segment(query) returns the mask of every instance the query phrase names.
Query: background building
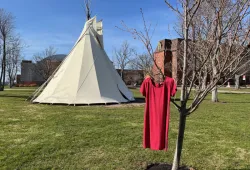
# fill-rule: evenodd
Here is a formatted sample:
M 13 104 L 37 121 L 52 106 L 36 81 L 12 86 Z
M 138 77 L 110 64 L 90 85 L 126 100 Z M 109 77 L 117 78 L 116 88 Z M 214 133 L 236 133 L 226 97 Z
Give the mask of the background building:
M 168 39 L 164 39 L 159 41 L 156 49 L 154 53 L 154 57 L 155 61 L 162 72 L 163 73 L 167 76 L 174 78 L 177 82 L 178 83 L 182 76 L 182 73 L 180 67 L 178 70 L 178 63 L 180 63 L 180 59 L 178 51 L 180 50 L 180 44 L 182 40 L 183 39 L 174 39 L 172 40 Z M 160 75 L 160 73 L 158 69 L 154 64 L 153 66 L 153 74 L 156 79 L 158 79 Z
M 21 74 L 17 80 L 17 84 L 24 84 L 28 85 L 31 84 L 35 84 L 40 85 L 46 81 L 46 80 L 42 74 L 43 71 L 45 72 L 49 72 L 50 76 L 54 71 L 60 64 L 64 59 L 67 56 L 63 54 L 57 54 L 59 55 L 55 55 L 45 58 L 42 60 L 36 63 L 34 63 L 30 60 L 22 60 L 21 65 Z M 43 67 L 42 69 L 41 65 L 49 65 L 49 67 Z M 42 70 L 43 68 L 44 70 Z M 38 70 L 39 69 L 41 70 Z
M 37 70 L 39 69 L 45 69 L 43 70 L 49 74 L 49 77 L 54 71 L 61 63 L 67 55 L 61 54 L 57 54 L 59 55 L 54 55 L 43 59 L 40 64 L 41 65 L 50 66 L 50 70 L 49 71 L 47 67 L 42 67 L 38 66 L 39 62 L 38 63 L 34 63 L 30 60 L 23 60 L 21 63 L 21 75 L 17 75 L 17 84 L 22 84 L 26 85 L 35 84 L 39 85 L 43 84 L 46 80 L 42 74 L 41 70 Z M 123 81 L 124 81 L 126 85 L 132 85 L 132 86 L 141 84 L 144 78 L 143 74 L 143 70 L 133 70 L 125 69 L 123 72 Z M 119 75 L 120 73 L 120 69 L 116 69 L 118 73 Z
M 180 52 L 181 43 L 184 39 L 174 39 L 173 40 L 167 39 L 160 40 L 154 53 L 154 59 L 158 66 L 165 75 L 173 78 L 176 80 L 177 84 L 180 84 L 182 76 L 182 68 Z M 250 83 L 250 71 L 249 71 L 245 74 L 240 76 L 240 85 L 249 85 Z M 159 71 L 155 65 L 153 65 L 153 72 L 154 78 L 159 79 L 160 75 Z M 231 85 L 235 84 L 234 76 L 231 80 L 230 78 L 229 81 Z M 210 78 L 209 74 L 207 77 L 207 81 L 209 82 L 209 76 Z M 225 78 L 220 82 L 223 82 L 227 79 Z

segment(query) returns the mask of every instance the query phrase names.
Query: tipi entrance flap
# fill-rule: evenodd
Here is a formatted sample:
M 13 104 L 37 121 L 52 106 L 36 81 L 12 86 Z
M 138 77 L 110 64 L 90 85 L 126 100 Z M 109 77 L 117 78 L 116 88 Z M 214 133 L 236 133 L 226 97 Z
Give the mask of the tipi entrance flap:
M 97 81 L 99 86 L 101 96 L 105 96 L 105 98 L 116 99 L 119 101 L 123 102 L 127 102 L 127 100 L 119 93 L 119 89 L 117 87 L 117 82 L 115 78 L 114 77 L 115 75 L 110 67 L 110 65 L 111 61 L 109 59 L 105 54 L 103 49 L 101 47 L 97 41 L 95 37 L 91 37 L 92 52 L 95 59 L 95 65 Z

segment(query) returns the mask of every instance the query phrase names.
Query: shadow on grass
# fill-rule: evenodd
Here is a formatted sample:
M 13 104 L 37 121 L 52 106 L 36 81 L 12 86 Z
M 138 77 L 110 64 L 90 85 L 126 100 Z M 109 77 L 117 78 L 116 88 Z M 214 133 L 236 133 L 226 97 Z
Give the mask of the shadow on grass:
M 132 103 L 145 103 L 145 98 L 143 97 L 135 97 L 135 101 L 130 102 Z
M 175 98 L 174 101 L 180 101 L 180 98 Z M 193 100 L 191 98 L 188 100 Z
M 229 101 L 222 101 L 220 102 L 219 100 L 218 104 L 219 103 L 231 104 L 234 103 L 243 103 L 241 104 L 246 103 L 250 104 L 248 103 L 250 103 L 249 101 L 244 102 L 240 102 L 234 101 L 236 102 L 232 101 L 228 102 Z
M 236 103 L 237 104 L 237 103 L 241 103 L 244 104 L 244 103 L 250 103 L 249 101 L 229 101 L 227 100 L 227 101 L 222 101 L 222 100 L 219 100 L 218 102 L 212 102 L 211 99 L 203 99 L 209 101 L 211 104 L 233 104 L 233 103 Z M 210 101 L 209 100 L 210 100 Z
M 155 164 L 151 164 L 147 166 L 146 170 L 171 170 L 172 166 L 171 164 L 163 163 L 153 163 Z M 178 168 L 178 170 L 195 170 L 194 168 L 190 168 L 186 166 L 181 166 L 183 167 Z
M 37 104 L 52 105 L 70 106 L 102 106 L 117 105 L 124 105 L 137 104 L 141 104 L 145 103 L 145 98 L 143 97 L 139 97 L 135 98 L 135 101 L 120 103 L 100 103 L 84 104 L 74 104 L 58 103 L 41 103 L 35 102 L 32 104 Z M 26 100 L 28 97 L 26 98 L 25 96 Z
M 242 168 L 240 169 L 236 168 L 238 169 L 234 168 L 236 169 L 228 168 L 224 170 L 249 170 L 250 168 Z
M 29 96 L 25 95 L 16 95 L 4 94 L 0 94 L 0 97 L 4 97 L 17 98 L 28 99 Z
M 244 92 L 242 91 L 238 93 L 236 92 L 238 91 L 234 92 L 228 92 L 224 91 L 226 92 L 219 92 L 219 94 L 228 94 L 232 95 L 230 94 L 237 95 L 241 95 L 250 94 L 250 92 Z

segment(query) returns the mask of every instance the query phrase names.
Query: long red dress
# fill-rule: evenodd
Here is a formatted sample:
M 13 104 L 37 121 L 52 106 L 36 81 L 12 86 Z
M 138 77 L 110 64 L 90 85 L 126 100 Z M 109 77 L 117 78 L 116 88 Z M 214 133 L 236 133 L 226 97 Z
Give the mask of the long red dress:
M 168 130 L 169 126 L 170 108 L 170 98 L 175 95 L 177 88 L 174 79 L 167 76 L 164 81 L 160 84 L 154 83 L 150 78 L 146 78 L 143 82 L 140 88 L 140 91 L 145 98 L 146 101 L 144 117 L 144 121 L 143 144 L 143 148 L 149 148 L 153 150 L 168 150 Z

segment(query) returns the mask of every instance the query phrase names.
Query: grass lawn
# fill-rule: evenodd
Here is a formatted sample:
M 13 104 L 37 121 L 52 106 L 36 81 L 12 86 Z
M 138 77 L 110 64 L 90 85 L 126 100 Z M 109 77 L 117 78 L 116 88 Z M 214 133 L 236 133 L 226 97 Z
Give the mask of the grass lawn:
M 171 105 L 171 117 L 169 137 L 169 151 L 154 151 L 142 149 L 143 106 L 125 106 L 121 107 L 91 106 L 78 106 L 80 107 L 53 105 L 31 104 L 25 100 L 34 90 L 8 90 L 0 93 L 0 169 L 98 169 L 105 170 L 116 169 L 123 170 L 144 169 L 149 164 L 159 162 L 167 162 L 171 163 L 173 158 L 178 124 L 178 114 L 175 108 Z M 196 112 L 189 116 L 187 120 L 182 159 L 181 163 L 201 170 L 230 169 L 250 169 L 250 94 L 220 94 L 219 98 L 221 102 L 215 104 L 210 102 L 210 95 L 203 103 Z M 138 90 L 133 90 L 136 96 L 140 96 Z

